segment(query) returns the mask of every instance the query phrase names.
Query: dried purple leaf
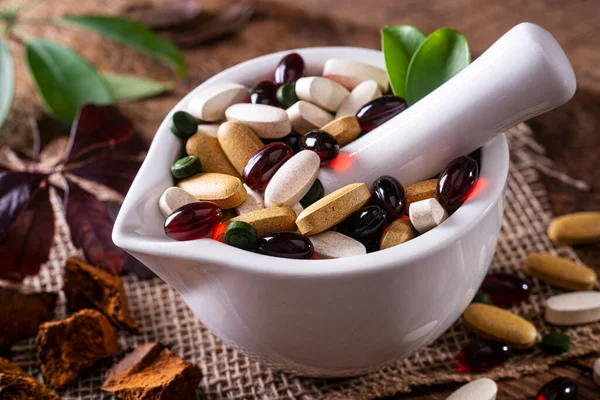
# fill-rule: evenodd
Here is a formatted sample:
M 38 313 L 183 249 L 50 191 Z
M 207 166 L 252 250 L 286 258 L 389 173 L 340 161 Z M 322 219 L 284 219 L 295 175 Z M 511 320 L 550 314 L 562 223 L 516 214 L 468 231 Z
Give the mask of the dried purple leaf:
M 38 189 L 47 176 L 39 173 L 17 172 L 0 172 L 0 239 L 5 236 L 21 211 L 30 201 L 32 196 Z

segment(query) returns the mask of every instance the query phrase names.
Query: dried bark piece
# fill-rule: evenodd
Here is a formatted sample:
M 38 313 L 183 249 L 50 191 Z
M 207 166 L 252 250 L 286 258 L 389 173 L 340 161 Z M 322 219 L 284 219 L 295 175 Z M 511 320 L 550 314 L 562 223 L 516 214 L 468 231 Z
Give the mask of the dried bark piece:
M 139 332 L 136 321 L 130 316 L 122 279 L 103 270 L 74 257 L 67 258 L 63 278 L 63 288 L 69 307 L 73 310 L 79 310 L 87 308 L 94 308 L 104 313 L 113 324 L 134 334 Z
M 37 355 L 41 371 L 46 381 L 54 387 L 61 388 L 77 379 L 79 375 L 100 360 L 113 355 L 117 353 L 118 349 L 116 331 L 109 321 L 101 312 L 91 309 L 84 309 L 61 321 L 48 322 L 41 325 L 37 337 Z
M 37 333 L 39 325 L 52 319 L 57 299 L 57 294 L 49 292 L 37 292 L 27 293 L 14 289 L 0 287 L 0 327 L 0 347 L 8 347 L 21 340 L 33 336 Z
M 122 400 L 165 400 L 169 399 L 190 400 L 196 399 L 196 389 L 202 377 L 199 365 L 188 363 L 170 352 L 169 350 L 159 343 L 151 343 L 139 347 L 125 357 L 108 372 L 107 378 L 101 389 L 111 393 Z
M 6 359 L 0 358 L 0 398 L 4 400 L 24 400 L 28 399 L 45 400 L 60 400 L 59 396 L 40 382 L 27 374 L 17 365 Z

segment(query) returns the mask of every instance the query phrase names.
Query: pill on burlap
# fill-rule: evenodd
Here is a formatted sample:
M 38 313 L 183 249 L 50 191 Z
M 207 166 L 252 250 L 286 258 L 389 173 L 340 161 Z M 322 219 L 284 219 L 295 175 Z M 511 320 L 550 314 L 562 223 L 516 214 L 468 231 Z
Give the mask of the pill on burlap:
M 405 191 L 405 198 L 406 204 L 405 209 L 408 210 L 411 203 L 423 200 L 430 198 L 436 198 L 437 194 L 437 179 L 428 179 L 430 180 L 421 181 L 404 187 Z
M 596 385 L 600 386 L 600 358 L 599 358 L 594 362 L 593 369 L 593 379 Z
M 525 349 L 534 345 L 537 337 L 537 331 L 535 327 L 532 323 L 517 315 L 498 307 L 481 303 L 471 303 L 463 314 L 464 322 L 467 329 L 484 338 L 509 343 L 515 348 L 520 349 Z
M 241 215 L 246 213 L 264 208 L 264 201 L 262 195 L 245 184 L 244 184 L 247 194 L 246 200 L 242 204 L 236 208 L 237 214 Z
M 201 173 L 182 180 L 178 184 L 179 187 L 192 195 L 197 199 L 203 201 L 209 201 L 215 203 L 222 209 L 235 208 L 244 202 L 247 196 L 246 191 L 240 179 L 229 175 L 214 173 Z
M 354 116 L 346 116 L 335 119 L 319 129 L 328 133 L 334 137 L 340 146 L 343 146 L 355 140 L 361 133 L 361 128 L 358 119 Z
M 569 351 L 570 347 L 570 341 L 569 336 L 560 332 L 551 332 L 544 335 L 541 342 L 542 347 L 546 353 L 556 355 L 565 353 Z
M 600 212 L 579 212 L 565 215 L 555 218 L 551 222 L 547 230 L 548 237 L 555 243 L 568 245 L 592 243 L 600 241 Z
M 291 127 L 289 118 L 285 110 L 273 106 L 260 104 L 236 104 L 228 108 L 225 112 L 227 120 L 237 120 L 242 122 L 249 126 L 260 138 L 271 139 L 275 139 L 283 137 L 287 135 L 291 132 Z
M 265 146 L 257 135 L 245 124 L 239 121 L 228 121 L 220 125 L 218 132 L 218 141 L 225 154 L 238 173 L 242 175 L 245 167 L 249 159 L 261 149 Z
M 317 106 L 306 101 L 300 100 L 286 110 L 287 115 L 294 131 L 300 134 L 304 134 L 327 124 L 332 121 L 333 117 L 328 112 Z
M 447 400 L 495 400 L 498 391 L 497 384 L 492 380 L 488 378 L 480 378 L 462 386 L 448 397 Z
M 188 107 L 189 113 L 201 120 L 209 122 L 219 121 L 225 119 L 225 111 L 233 104 L 244 102 L 249 96 L 249 90 L 245 86 L 234 83 L 226 83 L 213 85 L 199 91 L 193 95 L 189 102 Z
M 292 209 L 288 207 L 271 207 L 269 208 L 264 208 L 240 215 L 232 219 L 231 221 L 243 221 L 253 226 L 257 232 L 259 238 L 271 233 L 283 231 L 296 231 L 297 228 L 295 223 L 296 215 Z
M 409 209 L 409 216 L 412 224 L 418 232 L 422 234 L 432 229 L 440 224 L 448 218 L 448 215 L 446 211 L 435 198 L 431 198 L 411 203 Z
M 197 133 L 188 139 L 186 143 L 186 151 L 188 155 L 193 155 L 198 156 L 202 164 L 203 171 L 209 173 L 220 173 L 234 176 L 239 178 L 240 175 L 231 164 L 222 149 L 216 137 L 213 137 L 203 133 Z
M 300 78 L 295 85 L 296 94 L 299 99 L 307 101 L 320 107 L 328 111 L 335 112 L 349 95 L 350 94 L 348 90 L 338 83 L 326 78 L 313 76 Z
M 290 207 L 299 202 L 310 189 L 317 178 L 320 164 L 320 159 L 316 152 L 305 150 L 296 154 L 282 165 L 273 176 L 266 187 L 264 195 L 265 206 L 268 207 L 282 205 Z
M 346 235 L 333 231 L 327 231 L 311 236 L 308 238 L 312 242 L 315 251 L 319 257 L 325 259 L 350 257 L 365 254 L 366 254 L 366 248 L 362 243 Z
M 330 59 L 325 62 L 322 75 L 327 78 L 336 81 L 349 90 L 353 90 L 359 83 L 369 80 L 373 80 L 377 82 L 382 92 L 387 91 L 388 85 L 388 78 L 386 70 L 364 63 L 358 61 L 342 59 Z
M 202 133 L 211 137 L 216 138 L 217 138 L 217 134 L 220 124 L 199 124 L 198 126 L 197 133 Z
M 580 291 L 593 289 L 597 278 L 596 272 L 590 268 L 573 262 L 565 258 L 545 253 L 532 253 L 527 256 L 524 266 L 524 271 L 529 274 L 551 285 L 570 290 L 575 290 Z
M 556 325 L 562 325 L 566 326 L 590 323 L 600 320 L 600 292 L 596 291 L 583 291 L 579 292 L 566 293 L 553 296 L 546 300 L 545 318 L 547 322 Z
M 375 99 L 382 96 L 382 93 L 378 83 L 372 80 L 367 80 L 357 85 L 350 93 L 338 109 L 334 118 L 340 118 L 346 116 L 355 116 L 358 111 L 366 104 Z
M 199 202 L 196 198 L 187 192 L 177 187 L 170 187 L 162 194 L 159 200 L 159 208 L 162 214 L 166 217 L 172 214 L 172 212 L 181 207 L 187 204 L 194 202 Z
M 297 218 L 296 223 L 301 233 L 305 235 L 314 235 L 324 231 L 332 227 L 345 219 L 366 204 L 369 199 L 371 194 L 367 186 L 363 183 L 354 183 L 343 187 L 333 192 L 314 203 L 305 209 Z
M 410 222 L 400 217 L 387 227 L 382 236 L 380 244 L 380 250 L 396 246 L 414 238 L 416 234 L 415 230 Z

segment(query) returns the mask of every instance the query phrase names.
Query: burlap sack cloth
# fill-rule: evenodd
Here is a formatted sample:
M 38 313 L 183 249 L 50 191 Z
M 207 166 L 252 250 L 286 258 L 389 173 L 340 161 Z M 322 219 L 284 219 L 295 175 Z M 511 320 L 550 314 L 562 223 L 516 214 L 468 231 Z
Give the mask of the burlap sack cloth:
M 121 348 L 125 353 L 144 343 L 159 341 L 168 345 L 174 352 L 188 361 L 199 364 L 204 375 L 199 390 L 199 398 L 218 399 L 222 398 L 233 399 L 373 398 L 408 391 L 417 386 L 466 381 L 478 376 L 458 373 L 456 369 L 456 355 L 469 338 L 460 320 L 431 345 L 390 366 L 364 376 L 346 379 L 327 380 L 298 377 L 269 369 L 249 359 L 214 336 L 196 319 L 179 294 L 159 279 L 141 281 L 131 275 L 124 280 L 132 314 L 142 329 L 137 337 L 122 332 L 118 340 Z M 569 247 L 555 248 L 544 233 L 550 219 L 547 194 L 539 181 L 534 165 L 536 158 L 534 151 L 540 149 L 528 127 L 523 124 L 508 132 L 512 160 L 507 183 L 505 209 L 502 231 L 491 268 L 491 272 L 507 272 L 524 278 L 522 267 L 526 255 L 531 252 L 549 252 L 578 260 Z M 494 379 L 513 377 L 542 370 L 558 360 L 599 350 L 600 323 L 562 330 L 570 337 L 572 345 L 570 352 L 560 356 L 548 356 L 537 346 L 532 350 L 517 353 L 504 365 L 484 375 Z M 56 242 L 51 254 L 51 259 L 38 276 L 26 282 L 39 289 L 57 291 L 61 289 L 61 270 L 67 256 L 76 252 L 69 240 L 68 229 L 62 216 L 58 216 Z M 543 319 L 544 299 L 561 291 L 534 279 L 527 279 L 533 289 L 530 299 L 512 310 L 535 324 L 541 335 L 554 327 L 547 326 Z M 64 394 L 64 399 L 104 399 L 100 386 L 108 369 L 119 356 L 98 365 L 71 386 Z M 41 378 L 35 359 L 35 348 L 33 339 L 14 347 L 16 362 L 33 375 Z M 61 294 L 56 319 L 65 317 L 65 303 Z

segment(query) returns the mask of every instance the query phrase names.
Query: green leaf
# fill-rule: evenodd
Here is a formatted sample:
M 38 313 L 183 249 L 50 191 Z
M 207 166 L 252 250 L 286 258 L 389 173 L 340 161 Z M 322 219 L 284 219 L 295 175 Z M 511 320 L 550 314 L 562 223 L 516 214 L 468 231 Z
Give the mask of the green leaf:
M 115 101 L 133 101 L 140 100 L 156 96 L 168 91 L 172 90 L 175 86 L 174 82 L 161 82 L 141 77 L 108 73 L 104 73 L 103 76 L 111 91 Z
M 406 84 L 406 99 L 409 105 L 414 104 L 443 84 L 470 64 L 471 58 L 466 37 L 459 32 L 448 28 L 442 28 L 432 33 L 419 47 L 412 57 L 408 68 Z
M 61 21 L 94 31 L 131 47 L 139 51 L 150 55 L 164 62 L 177 71 L 180 76 L 184 76 L 186 72 L 184 59 L 182 53 L 175 45 L 156 34 L 140 23 L 117 17 L 105 16 L 83 15 L 79 16 L 62 17 Z
M 427 37 L 422 31 L 417 28 L 406 25 L 397 25 L 395 26 L 386 26 L 381 29 L 382 45 L 382 49 L 384 54 L 388 75 L 392 89 L 395 95 L 404 98 L 406 97 L 406 76 L 409 64 L 412 56 L 419 46 Z
M 35 83 L 45 103 L 55 116 L 65 122 L 70 124 L 81 106 L 86 103 L 111 104 L 115 102 L 108 87 L 94 67 L 69 48 L 54 42 L 43 40 L 30 40 L 26 46 L 26 59 Z
M 13 100 L 15 80 L 14 67 L 11 54 L 7 44 L 1 37 L 0 39 L 0 126 L 2 125 L 10 109 Z

